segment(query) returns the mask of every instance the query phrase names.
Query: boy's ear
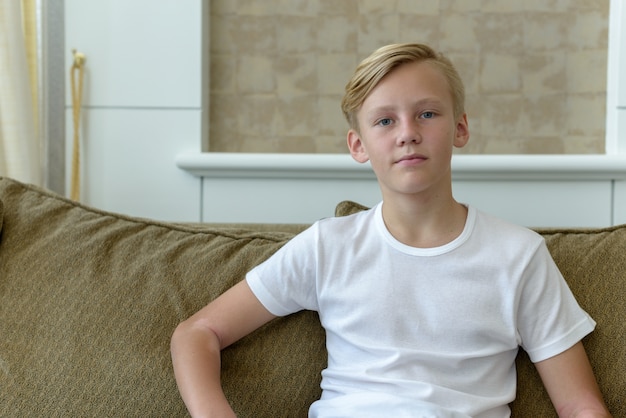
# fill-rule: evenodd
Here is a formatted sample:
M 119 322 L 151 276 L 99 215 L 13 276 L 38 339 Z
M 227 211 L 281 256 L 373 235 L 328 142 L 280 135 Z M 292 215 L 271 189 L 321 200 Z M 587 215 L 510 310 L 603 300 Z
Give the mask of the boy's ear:
M 470 135 L 469 131 L 469 127 L 466 113 L 463 113 L 463 115 L 459 117 L 456 126 L 454 142 L 453 143 L 455 147 L 460 148 L 464 147 L 468 143 Z
M 360 136 L 360 134 L 353 129 L 350 129 L 347 134 L 347 144 L 351 155 L 354 160 L 360 163 L 364 163 L 368 161 L 369 157 Z

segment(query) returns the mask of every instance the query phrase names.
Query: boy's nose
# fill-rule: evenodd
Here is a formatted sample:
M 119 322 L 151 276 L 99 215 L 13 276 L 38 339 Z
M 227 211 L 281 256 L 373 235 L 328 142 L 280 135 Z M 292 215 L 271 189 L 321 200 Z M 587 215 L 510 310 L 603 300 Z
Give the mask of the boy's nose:
M 415 123 L 404 123 L 398 137 L 398 145 L 404 145 L 408 143 L 420 143 L 422 139 L 418 129 Z

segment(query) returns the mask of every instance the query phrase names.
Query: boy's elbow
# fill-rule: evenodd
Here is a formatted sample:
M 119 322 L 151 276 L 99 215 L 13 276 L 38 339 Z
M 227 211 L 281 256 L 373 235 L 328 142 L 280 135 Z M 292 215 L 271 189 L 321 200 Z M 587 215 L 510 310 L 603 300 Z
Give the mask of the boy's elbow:
M 183 321 L 176 326 L 170 340 L 170 348 L 173 354 L 179 345 L 183 344 L 186 337 L 186 321 Z
M 213 349 L 220 351 L 221 347 L 221 343 L 218 335 L 209 327 L 202 324 L 193 318 L 190 318 L 178 324 L 171 337 L 170 344 L 170 349 L 173 356 L 175 356 L 183 347 L 187 349 L 200 346 L 204 349 Z
M 174 330 L 170 340 L 170 351 L 173 359 L 175 359 L 180 352 L 180 348 L 185 346 L 185 342 L 187 338 L 187 332 L 185 322 L 181 322 Z

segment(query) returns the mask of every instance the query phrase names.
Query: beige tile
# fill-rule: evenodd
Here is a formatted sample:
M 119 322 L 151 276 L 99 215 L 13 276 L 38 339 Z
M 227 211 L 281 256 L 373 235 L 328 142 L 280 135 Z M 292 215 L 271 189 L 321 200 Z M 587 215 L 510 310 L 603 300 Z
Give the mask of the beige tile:
M 285 152 L 283 148 L 281 148 L 281 144 L 277 141 L 275 137 L 270 137 L 258 135 L 243 135 L 240 141 L 240 147 L 243 152 L 258 153 L 268 153 Z
M 563 136 L 531 136 L 533 137 L 526 138 L 520 143 L 522 154 L 562 154 L 564 151 Z
M 543 137 L 552 136 L 564 136 L 567 132 L 566 124 L 567 112 L 566 94 L 560 93 L 561 94 L 525 96 L 523 111 L 526 121 L 526 125 L 529 127 L 528 134 L 531 137 L 539 136 Z
M 321 54 L 318 58 L 318 93 L 323 95 L 336 94 L 343 94 L 347 82 L 351 76 L 357 63 L 357 59 L 355 54 Z
M 397 36 L 393 42 L 425 43 L 435 48 L 439 48 L 439 43 L 441 36 L 438 20 L 431 17 L 419 14 L 413 14 L 407 13 L 398 15 L 398 23 Z M 382 46 L 382 40 L 381 42 L 379 46 Z
M 324 136 L 337 136 L 345 138 L 347 131 L 349 127 L 341 110 L 341 102 L 342 96 L 338 95 L 326 95 L 324 96 L 318 96 L 317 102 L 318 104 L 318 122 L 317 134 Z
M 386 13 L 386 14 L 398 12 L 398 0 L 387 0 L 383 1 L 377 0 L 358 0 L 358 11 L 361 15 L 373 13 Z M 413 7 L 415 9 L 415 3 Z
M 510 1 L 496 0 L 482 0 L 481 9 L 482 13 L 505 13 L 507 14 L 514 13 L 518 14 L 524 12 L 524 2 L 522 1 L 508 0 Z
M 482 97 L 477 95 L 470 95 L 466 97 L 466 112 L 470 134 L 470 142 L 478 141 L 481 136 L 482 132 Z
M 250 93 L 274 93 L 276 86 L 275 75 L 273 69 L 273 58 L 269 56 L 239 55 L 237 62 L 237 82 L 238 92 L 243 94 Z
M 236 39 L 232 36 L 236 31 L 238 16 L 211 16 L 210 31 L 210 46 L 211 54 L 218 54 L 237 53 Z
M 359 15 L 359 0 L 319 0 L 319 8 L 318 15 L 324 15 L 345 16 L 349 18 L 354 19 Z
M 522 139 L 518 137 L 513 137 L 509 135 L 486 135 L 482 138 L 484 142 L 481 154 L 520 154 L 523 147 L 521 143 Z
M 384 45 L 398 42 L 399 28 L 399 14 L 372 13 L 367 15 L 360 15 L 358 19 L 359 29 L 357 43 L 357 51 L 361 53 L 367 54 Z
M 280 152 L 287 153 L 313 153 L 317 152 L 316 148 L 316 144 L 313 136 L 280 135 L 276 137 L 276 148 L 280 149 Z
M 255 0 L 236 0 L 237 6 L 237 10 L 238 14 L 242 15 L 253 16 L 271 16 L 276 14 L 277 8 L 277 1 L 265 0 L 261 1 Z
M 274 0 L 276 4 L 276 10 L 280 11 L 281 15 L 298 16 L 309 16 L 314 17 L 318 15 L 320 5 L 318 0 Z M 262 0 L 267 1 L 269 0 Z
M 562 151 L 566 154 L 602 154 L 606 153 L 606 144 L 604 135 L 598 135 L 594 136 L 563 136 L 564 150 Z
M 608 48 L 608 12 L 597 10 L 583 12 L 577 11 L 573 11 L 568 14 L 568 18 L 569 22 L 567 34 L 569 43 L 569 48 L 574 51 L 582 49 L 587 49 L 596 50 L 601 48 L 604 49 Z
M 606 102 L 606 98 L 605 94 L 599 93 L 585 93 L 581 94 L 571 94 L 568 96 L 567 111 L 566 113 L 567 117 L 566 124 L 567 130 L 565 134 L 573 136 L 601 137 L 605 137 Z
M 562 50 L 567 46 L 569 19 L 568 13 L 528 12 L 523 22 L 524 32 L 524 50 L 536 52 Z
M 236 132 L 239 125 L 240 101 L 238 95 L 212 93 L 210 97 L 210 128 L 217 132 L 221 131 L 228 132 Z
M 277 57 L 274 63 L 274 73 L 276 81 L 276 90 L 279 95 L 289 95 L 306 93 L 311 94 L 317 94 L 318 90 L 317 63 L 317 54 L 313 53 L 307 54 L 282 54 Z
M 306 16 L 281 16 L 278 20 L 278 24 L 275 29 L 276 33 L 277 47 L 280 54 L 304 53 L 308 53 L 316 51 L 317 45 L 316 39 L 317 27 L 317 18 Z
M 211 0 L 209 6 L 211 15 L 220 16 L 237 14 L 238 6 L 237 2 L 232 0 Z
M 551 52 L 547 52 L 528 54 L 523 57 L 521 65 L 521 74 L 524 94 L 552 94 L 558 92 L 565 92 L 567 88 L 566 65 L 566 51 L 555 51 Z
M 248 152 L 242 143 L 241 136 L 237 130 L 229 131 L 230 130 L 218 129 L 211 125 L 209 136 L 209 152 Z
M 439 5 L 442 16 L 450 12 L 455 13 L 474 13 L 481 12 L 482 4 L 482 0 L 440 0 Z M 412 0 L 406 0 L 409 2 Z
M 479 93 L 479 86 L 481 62 L 481 55 L 474 53 L 465 53 L 467 52 L 457 53 L 454 52 L 448 53 L 444 51 L 444 54 L 450 59 L 457 70 L 465 86 L 466 95 L 477 94 Z
M 347 154 L 348 150 L 345 136 L 329 136 L 319 135 L 314 138 L 315 146 L 315 152 L 319 153 L 342 154 Z
M 515 55 L 495 54 L 485 54 L 481 65 L 480 80 L 480 92 L 485 93 L 505 93 L 520 92 L 521 86 L 520 57 Z
M 528 132 L 527 127 L 524 123 L 526 120 L 523 116 L 524 99 L 522 95 L 518 94 L 497 94 L 487 95 L 483 95 L 481 119 L 481 129 L 483 134 L 492 136 L 497 135 L 510 135 L 514 133 Z
M 607 54 L 606 50 L 585 50 L 578 52 L 569 52 L 567 56 L 566 73 L 568 91 L 572 93 L 597 93 L 606 91 L 606 68 Z
M 236 79 L 237 57 L 233 54 L 212 54 L 210 62 L 210 88 L 212 93 L 228 93 L 235 94 L 237 86 Z
M 422 0 L 418 1 L 414 0 L 397 0 L 396 10 L 400 14 L 410 13 L 433 17 L 439 17 L 441 9 L 441 0 Z M 374 3 L 386 3 L 379 0 L 369 0 Z
M 317 101 L 315 95 L 299 95 L 295 96 L 282 96 L 277 99 L 276 110 L 276 132 L 282 135 L 297 136 L 316 135 L 318 132 L 318 125 L 317 121 L 319 120 Z
M 357 41 L 358 27 L 354 24 L 353 19 L 346 16 L 325 15 L 317 17 L 317 29 L 316 34 L 317 48 L 317 52 L 321 54 L 336 53 L 354 53 L 357 49 Z
M 574 10 L 578 10 L 580 12 L 596 10 L 600 9 L 604 10 L 608 10 L 610 0 L 569 0 L 569 7 Z
M 252 135 L 255 136 L 261 136 L 269 139 L 276 135 L 275 123 L 276 105 L 276 97 L 272 94 L 258 94 L 256 95 L 244 95 L 240 96 L 239 105 L 237 114 L 238 118 L 238 132 L 245 137 Z
M 278 23 L 278 17 L 269 17 L 237 16 L 231 23 L 229 27 L 231 42 L 235 43 L 236 51 L 240 53 L 271 54 L 275 52 L 277 47 L 276 38 L 276 32 L 275 28 Z
M 445 52 L 455 52 L 464 53 L 478 51 L 479 45 L 476 34 L 477 28 L 477 19 L 472 15 L 467 15 L 452 13 L 441 16 L 439 20 L 440 32 L 440 39 L 439 48 Z
M 515 51 L 523 51 L 523 15 L 518 13 L 484 13 L 477 17 L 477 22 L 476 37 L 482 51 L 494 54 L 509 54 Z
M 486 153 L 487 143 L 486 137 L 482 135 L 476 135 L 475 131 L 471 131 L 471 135 L 469 140 L 466 145 L 462 148 L 455 148 L 453 152 L 460 154 L 481 154 Z
M 569 10 L 571 6 L 571 0 L 525 0 L 522 2 L 526 11 L 537 12 L 550 12 L 554 13 L 565 12 Z

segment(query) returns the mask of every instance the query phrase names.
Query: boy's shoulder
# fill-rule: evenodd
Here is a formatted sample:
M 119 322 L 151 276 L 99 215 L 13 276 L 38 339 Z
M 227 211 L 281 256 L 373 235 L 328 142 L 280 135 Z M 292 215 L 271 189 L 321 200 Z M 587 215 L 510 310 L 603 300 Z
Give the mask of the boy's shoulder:
M 497 246 L 501 245 L 514 246 L 538 246 L 545 242 L 544 238 L 537 232 L 527 227 L 519 225 L 500 217 L 484 211 L 474 208 L 475 214 L 475 219 L 474 223 L 475 235 L 479 236 L 482 241 L 487 240 Z

